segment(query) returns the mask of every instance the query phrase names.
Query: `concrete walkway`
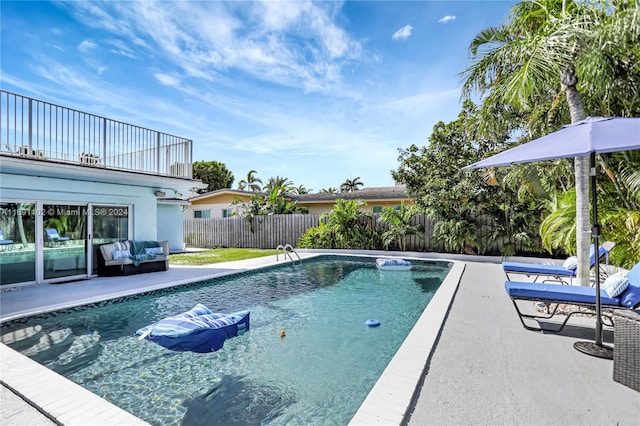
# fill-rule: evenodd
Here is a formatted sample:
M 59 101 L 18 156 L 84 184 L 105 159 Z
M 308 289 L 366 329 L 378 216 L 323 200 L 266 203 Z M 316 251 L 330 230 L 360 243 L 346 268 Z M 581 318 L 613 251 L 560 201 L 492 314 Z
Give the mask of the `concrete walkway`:
M 478 258 L 447 256 L 467 260 L 467 265 L 435 350 L 426 368 L 422 386 L 416 390 L 415 403 L 406 422 L 410 425 L 440 424 L 447 425 L 600 425 L 605 424 L 640 425 L 640 393 L 613 381 L 612 376 L 613 363 L 579 353 L 572 346 L 576 340 L 593 340 L 593 319 L 572 319 L 562 335 L 541 334 L 525 330 L 521 325 L 510 301 L 504 291 L 504 275 L 498 264 L 477 262 Z M 3 293 L 0 297 L 2 320 L 18 317 L 29 311 L 44 312 L 81 301 L 86 303 L 103 298 L 105 294 L 119 297 L 136 292 L 142 286 L 151 289 L 257 267 L 274 259 L 263 258 L 253 260 L 196 268 L 171 268 L 167 273 L 142 275 L 133 277 L 103 278 L 59 285 L 38 285 Z M 0 421 L 1 425 L 50 425 L 55 423 L 3 386 Z M 605 342 L 613 343 L 612 330 L 605 331 Z
M 425 379 L 408 422 L 409 426 L 440 424 L 447 425 L 640 425 L 640 393 L 612 380 L 613 362 L 582 354 L 573 348 L 574 341 L 594 339 L 594 318 L 572 318 L 562 334 L 544 334 L 527 330 L 523 328 L 504 289 L 504 277 L 500 265 L 468 262 L 467 266 L 435 351 L 427 368 Z M 604 342 L 613 344 L 613 332 L 605 327 Z

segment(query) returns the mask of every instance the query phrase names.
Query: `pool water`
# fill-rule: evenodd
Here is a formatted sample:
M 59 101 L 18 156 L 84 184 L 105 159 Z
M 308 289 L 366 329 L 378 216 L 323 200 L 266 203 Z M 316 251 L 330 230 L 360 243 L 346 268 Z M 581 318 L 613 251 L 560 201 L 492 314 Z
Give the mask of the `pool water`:
M 308 260 L 297 266 L 282 266 L 259 272 L 238 275 L 125 301 L 2 325 L 3 342 L 153 425 L 318 424 L 343 425 L 349 422 L 429 302 L 451 267 L 447 262 L 415 262 L 412 271 L 378 271 L 373 258 L 344 258 L 334 256 Z M 214 312 L 251 311 L 251 328 L 245 334 L 227 340 L 219 352 L 204 354 L 171 351 L 135 336 L 136 330 L 160 319 L 191 309 L 197 303 L 202 303 Z M 366 327 L 365 322 L 370 319 L 380 320 L 380 327 Z

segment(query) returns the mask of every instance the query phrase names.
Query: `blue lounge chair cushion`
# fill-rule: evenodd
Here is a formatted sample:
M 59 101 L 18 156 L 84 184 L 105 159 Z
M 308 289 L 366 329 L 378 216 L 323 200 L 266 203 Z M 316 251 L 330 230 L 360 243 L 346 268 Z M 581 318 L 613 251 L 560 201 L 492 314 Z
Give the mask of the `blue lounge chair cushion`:
M 621 273 L 617 273 L 607 277 L 601 288 L 611 297 L 615 297 L 620 295 L 628 286 L 628 280 L 625 275 Z
M 579 303 L 596 304 L 596 299 L 595 288 L 591 287 L 577 286 L 567 286 L 555 284 L 543 284 L 527 282 L 520 282 L 506 281 L 505 286 L 507 294 L 512 298 L 522 298 L 536 300 L 548 300 L 559 301 L 569 303 Z M 628 281 L 628 287 L 617 297 L 611 297 L 601 288 L 601 305 L 620 306 L 632 309 L 640 305 L 640 261 L 630 271 L 626 273 L 625 277 Z
M 502 264 L 504 272 L 518 272 L 528 274 L 534 274 L 559 276 L 572 277 L 576 277 L 576 270 L 568 269 L 561 265 L 552 265 L 517 262 L 503 262 Z
M 2 230 L 0 230 L 0 245 L 4 245 L 13 244 L 13 240 L 9 239 L 4 239 L 4 235 Z
M 639 305 L 640 305 L 640 261 L 625 275 L 628 280 L 629 284 L 626 290 L 619 296 L 621 305 L 626 307 L 632 309 Z
M 569 303 L 579 303 L 596 304 L 596 299 L 595 288 L 582 286 L 569 286 L 554 284 L 541 284 L 526 282 L 518 282 L 506 281 L 505 286 L 508 295 L 513 298 L 523 298 L 535 300 L 546 300 L 559 301 Z M 605 291 L 601 290 L 601 305 L 607 305 L 620 306 L 620 299 L 610 297 Z
M 569 277 L 576 277 L 577 271 L 577 257 L 576 260 L 576 266 L 572 268 L 572 262 L 568 261 L 573 257 L 569 257 L 564 263 L 569 263 L 568 267 L 564 265 L 553 265 L 518 262 L 503 262 L 502 264 L 504 272 L 520 273 L 534 275 L 543 275 Z M 590 267 L 593 267 L 595 263 L 595 252 L 593 244 L 590 248 Z M 608 250 L 601 245 L 599 248 L 599 258 L 605 257 L 608 258 Z
M 57 230 L 52 228 L 48 228 L 50 229 L 46 229 L 46 233 L 50 241 L 68 241 L 70 237 L 60 237 Z

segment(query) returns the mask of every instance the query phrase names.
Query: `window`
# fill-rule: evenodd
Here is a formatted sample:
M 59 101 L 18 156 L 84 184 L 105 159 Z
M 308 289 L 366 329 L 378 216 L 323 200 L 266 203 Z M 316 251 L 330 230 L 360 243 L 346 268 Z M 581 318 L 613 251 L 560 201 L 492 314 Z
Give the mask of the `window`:
M 211 217 L 211 213 L 210 210 L 195 210 L 194 213 L 194 218 L 209 218 Z
M 233 215 L 233 210 L 231 209 L 222 209 L 222 217 L 225 218 L 232 217 Z
M 383 206 L 373 206 L 373 213 L 381 213 L 383 209 Z

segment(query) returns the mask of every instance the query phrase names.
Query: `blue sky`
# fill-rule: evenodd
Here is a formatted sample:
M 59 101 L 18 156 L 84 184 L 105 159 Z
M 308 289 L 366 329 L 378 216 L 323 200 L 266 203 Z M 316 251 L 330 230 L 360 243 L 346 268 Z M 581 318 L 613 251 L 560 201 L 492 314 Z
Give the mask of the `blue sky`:
M 1 88 L 72 108 L 192 139 L 194 160 L 222 161 L 235 176 L 234 187 L 253 169 L 265 183 L 270 177 L 283 176 L 316 192 L 359 176 L 365 187 L 394 185 L 389 171 L 397 169 L 398 148 L 425 144 L 435 122 L 455 120 L 460 108 L 460 73 L 469 64 L 468 44 L 484 28 L 502 23 L 514 1 L 374 1 L 322 2 L 112 1 L 14 2 L 1 1 Z

